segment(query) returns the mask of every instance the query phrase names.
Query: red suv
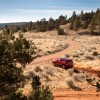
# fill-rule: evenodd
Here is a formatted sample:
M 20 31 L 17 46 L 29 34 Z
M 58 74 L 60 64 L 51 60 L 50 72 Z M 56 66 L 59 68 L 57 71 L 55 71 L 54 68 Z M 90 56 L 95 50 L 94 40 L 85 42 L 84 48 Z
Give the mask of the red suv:
M 66 58 L 59 58 L 52 61 L 52 62 L 54 66 L 59 66 L 65 69 L 66 68 L 67 69 L 68 68 L 72 68 L 73 67 L 73 63 L 72 59 Z

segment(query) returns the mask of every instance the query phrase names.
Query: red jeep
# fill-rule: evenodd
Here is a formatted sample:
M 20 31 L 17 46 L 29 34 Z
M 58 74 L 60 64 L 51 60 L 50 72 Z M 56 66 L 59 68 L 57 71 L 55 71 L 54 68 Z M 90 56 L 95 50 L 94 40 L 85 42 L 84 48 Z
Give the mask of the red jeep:
M 59 58 L 52 61 L 52 62 L 54 66 L 59 66 L 65 69 L 70 68 L 74 67 L 73 66 L 73 62 L 72 59 L 66 58 Z

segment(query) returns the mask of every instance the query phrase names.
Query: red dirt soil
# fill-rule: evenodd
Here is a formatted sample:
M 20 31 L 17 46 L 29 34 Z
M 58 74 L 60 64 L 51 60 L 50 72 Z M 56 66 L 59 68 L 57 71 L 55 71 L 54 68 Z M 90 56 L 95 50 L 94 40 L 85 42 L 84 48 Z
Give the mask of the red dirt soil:
M 67 91 L 63 90 L 65 91 L 61 90 L 57 90 L 52 92 L 54 96 L 54 100 L 100 100 L 100 92 L 90 91 L 74 91 L 70 90 L 70 91 L 65 90 Z

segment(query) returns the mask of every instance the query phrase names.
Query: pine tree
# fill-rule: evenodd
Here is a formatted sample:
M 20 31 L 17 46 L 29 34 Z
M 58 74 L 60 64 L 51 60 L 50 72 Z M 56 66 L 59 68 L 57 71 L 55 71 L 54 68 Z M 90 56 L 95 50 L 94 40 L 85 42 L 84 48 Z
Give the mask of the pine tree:
M 66 24 L 66 22 L 67 16 L 61 16 L 63 15 L 59 16 L 60 25 L 62 25 Z
M 83 30 L 84 29 L 88 28 L 89 22 L 89 20 L 85 20 L 82 26 Z
M 83 21 L 84 15 L 83 9 L 81 12 L 80 18 L 81 16 L 80 20 Z
M 99 8 L 98 8 L 95 14 L 95 21 L 98 26 L 99 16 Z
M 94 15 L 91 22 L 90 26 L 90 30 L 91 34 L 93 34 L 96 27 L 95 19 L 95 15 Z
M 98 33 L 99 32 L 100 35 L 100 10 L 99 9 L 98 21 L 99 29 Z
M 50 18 L 48 22 L 47 28 L 49 29 L 47 30 L 51 30 L 55 28 L 55 22 L 53 18 Z
M 70 24 L 71 22 L 70 28 L 72 31 L 74 23 L 76 16 L 76 12 L 74 11 L 72 16 L 71 19 Z
M 77 32 L 80 27 L 80 17 L 77 16 L 75 19 L 73 27 L 73 29 Z
M 96 17 L 96 23 L 98 26 L 98 33 L 100 33 L 100 9 L 98 8 L 95 15 Z

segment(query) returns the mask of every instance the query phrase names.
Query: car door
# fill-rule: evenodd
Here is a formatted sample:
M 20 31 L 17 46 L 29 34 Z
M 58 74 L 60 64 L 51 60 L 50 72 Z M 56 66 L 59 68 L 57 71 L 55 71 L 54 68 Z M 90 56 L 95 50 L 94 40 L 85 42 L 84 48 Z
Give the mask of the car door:
M 65 61 L 62 59 L 58 59 L 58 62 L 57 62 L 60 67 L 63 63 Z

